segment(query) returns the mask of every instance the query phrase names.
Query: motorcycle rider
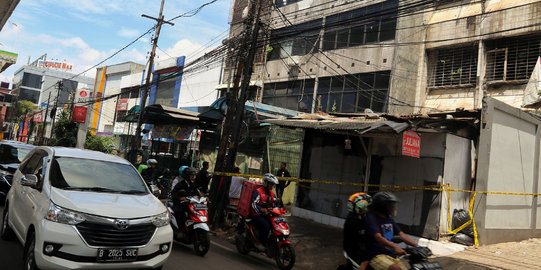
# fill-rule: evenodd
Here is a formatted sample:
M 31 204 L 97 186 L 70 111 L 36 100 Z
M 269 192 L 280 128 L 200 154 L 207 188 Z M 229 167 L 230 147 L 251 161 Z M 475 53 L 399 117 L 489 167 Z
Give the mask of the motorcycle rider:
M 265 250 L 265 246 L 271 227 L 271 223 L 267 216 L 269 207 L 275 207 L 278 202 L 272 190 L 279 182 L 277 178 L 272 173 L 266 173 L 263 177 L 263 185 L 252 192 L 251 209 L 251 218 L 254 225 L 255 225 L 257 237 L 260 242 L 256 242 L 255 247 L 261 251 Z
M 416 247 L 418 245 L 413 241 L 404 233 L 401 230 L 393 218 L 397 212 L 397 204 L 399 201 L 395 195 L 389 192 L 379 192 L 374 195 L 371 210 L 368 214 L 366 219 L 367 233 L 367 240 L 366 244 L 367 250 L 367 254 L 370 260 L 369 265 L 375 270 L 406 270 L 406 268 L 396 256 L 407 255 L 407 252 L 391 241 L 394 235 L 398 235 L 403 239 L 406 244 Z
M 188 202 L 186 197 L 193 196 L 204 196 L 197 188 L 194 182 L 196 177 L 197 172 L 195 168 L 189 167 L 182 171 L 182 180 L 176 184 L 172 192 L 172 198 L 175 217 L 179 225 L 179 231 L 177 235 L 178 238 L 182 238 L 183 234 L 184 225 L 186 221 L 186 217 L 185 213 L 189 210 L 188 205 L 184 202 Z
M 142 170 L 141 174 L 143 178 L 149 187 L 151 182 L 157 179 L 159 172 L 157 168 L 158 163 L 156 159 L 148 159 L 147 161 L 147 165 L 148 167 Z
M 347 209 L 349 213 L 344 224 L 343 233 L 343 248 L 347 255 L 348 259 L 354 267 L 360 270 L 365 270 L 368 265 L 369 259 L 366 253 L 366 215 L 368 208 L 372 201 L 371 196 L 361 191 L 350 196 L 347 202 Z
M 179 168 L 178 174 L 174 179 L 172 183 L 171 190 L 173 190 L 176 185 L 177 184 L 181 181 L 183 180 L 183 173 L 184 169 L 188 168 L 189 167 L 184 165 Z

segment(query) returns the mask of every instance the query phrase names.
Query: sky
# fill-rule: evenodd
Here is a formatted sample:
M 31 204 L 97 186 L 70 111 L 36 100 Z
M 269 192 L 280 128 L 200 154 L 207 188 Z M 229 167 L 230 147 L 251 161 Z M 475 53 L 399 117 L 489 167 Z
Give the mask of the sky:
M 17 63 L 0 73 L 0 81 L 12 82 L 13 74 L 30 60 L 31 63 L 46 52 L 48 60 L 65 61 L 74 65 L 72 73 L 78 74 L 97 64 L 128 44 L 153 27 L 156 21 L 140 16 L 144 14 L 157 18 L 162 0 L 22 0 L 0 32 L 0 50 L 18 53 Z M 156 61 L 162 61 L 172 57 L 187 56 L 187 62 L 221 44 L 221 41 L 227 37 L 230 0 L 220 0 L 205 7 L 193 17 L 182 17 L 172 21 L 175 25 L 163 24 L 159 37 Z M 131 61 L 142 64 L 147 63 L 151 48 L 151 32 L 117 55 L 99 66 L 116 64 Z M 163 15 L 166 21 L 184 13 L 194 10 L 210 0 L 165 0 Z M 95 78 L 95 68 L 82 75 Z

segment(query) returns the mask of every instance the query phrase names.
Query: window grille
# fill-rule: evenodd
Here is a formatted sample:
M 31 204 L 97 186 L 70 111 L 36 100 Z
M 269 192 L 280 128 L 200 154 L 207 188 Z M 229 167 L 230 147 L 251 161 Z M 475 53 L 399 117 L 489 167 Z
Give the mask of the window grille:
M 537 35 L 538 36 L 523 36 L 519 37 L 494 40 L 487 42 L 487 81 L 514 81 L 527 80 L 533 71 L 537 60 L 541 53 L 541 36 Z
M 477 46 L 467 46 L 465 47 L 441 49 L 429 52 L 431 61 L 430 66 L 431 74 L 429 78 L 429 86 L 433 87 L 474 85 L 476 82 L 477 71 L 478 53 Z
M 507 49 L 496 49 L 494 50 L 487 51 L 487 62 L 486 73 L 488 81 L 503 81 L 506 76 L 507 51 Z

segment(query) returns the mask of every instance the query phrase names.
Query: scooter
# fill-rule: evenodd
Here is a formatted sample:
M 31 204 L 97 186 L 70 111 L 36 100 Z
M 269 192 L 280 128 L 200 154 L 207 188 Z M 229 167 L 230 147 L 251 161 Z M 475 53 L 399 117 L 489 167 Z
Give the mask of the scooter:
M 294 265 L 296 257 L 295 253 L 290 241 L 286 239 L 290 236 L 289 227 L 286 220 L 282 215 L 287 211 L 282 208 L 270 208 L 268 216 L 272 226 L 267 242 L 267 245 L 264 250 L 258 249 L 255 244 L 259 243 L 255 233 L 256 228 L 251 219 L 242 217 L 237 227 L 237 232 L 235 241 L 238 252 L 242 254 L 247 254 L 251 251 L 260 252 L 265 252 L 269 258 L 274 258 L 279 268 L 285 270 L 291 269 Z
M 432 255 L 431 250 L 427 247 L 417 247 L 407 246 L 405 249 L 408 255 L 400 256 L 400 258 L 407 258 L 411 270 L 444 270 L 438 262 L 433 262 L 429 261 L 428 257 Z M 339 270 L 356 270 L 359 268 L 353 264 L 351 259 L 348 256 L 346 252 L 344 252 L 344 257 L 345 255 L 347 261 L 346 264 L 339 266 Z M 400 243 L 403 241 L 400 237 L 396 237 L 391 240 L 396 243 Z M 366 270 L 372 270 L 369 264 Z
M 166 205 L 171 217 L 171 226 L 174 232 L 174 240 L 175 240 L 184 244 L 193 244 L 196 255 L 203 256 L 209 251 L 210 246 L 210 242 L 208 234 L 209 228 L 207 224 L 208 216 L 207 197 L 191 196 L 190 197 L 186 197 L 189 211 L 181 214 L 187 215 L 185 224 L 178 224 L 176 219 L 172 201 L 168 201 Z M 183 234 L 182 238 L 177 237 L 179 230 L 182 230 Z

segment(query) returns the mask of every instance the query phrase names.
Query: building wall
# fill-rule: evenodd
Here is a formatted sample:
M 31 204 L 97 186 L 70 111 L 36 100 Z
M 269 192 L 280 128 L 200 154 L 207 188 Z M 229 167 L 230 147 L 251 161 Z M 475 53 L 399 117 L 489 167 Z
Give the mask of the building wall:
M 401 68 L 417 70 L 420 82 L 417 82 L 416 101 L 420 106 L 413 111 L 454 110 L 458 108 L 468 109 L 481 108 L 483 95 L 493 97 L 518 108 L 523 105 L 524 88 L 527 81 L 523 76 L 519 78 L 510 78 L 509 73 L 518 70 L 529 77 L 533 69 L 538 54 L 534 47 L 517 45 L 520 51 L 516 57 L 521 58 L 513 63 L 509 60 L 513 58 L 511 48 L 504 44 L 506 40 L 522 37 L 526 40 L 537 40 L 538 37 L 528 36 L 541 34 L 541 17 L 538 12 L 541 8 L 541 2 L 530 0 L 521 1 L 503 0 L 488 0 L 483 2 L 473 1 L 463 1 L 459 5 L 455 3 L 441 4 L 409 18 L 399 19 L 399 27 L 406 20 L 420 22 L 418 26 L 398 31 L 397 42 L 402 43 L 400 36 L 405 35 L 415 37 L 416 43 L 410 45 L 397 47 L 396 67 L 392 73 L 400 72 Z M 437 54 L 443 50 L 456 50 L 463 48 L 472 48 L 477 55 L 475 62 L 462 62 L 454 60 L 453 65 L 449 65 L 449 58 L 445 59 Z M 495 49 L 506 49 L 507 73 L 508 78 L 503 81 L 491 78 L 492 67 L 503 70 L 503 52 L 501 52 L 501 65 L 491 66 Z M 433 86 L 430 82 L 438 72 L 434 65 L 447 61 L 447 71 L 443 71 L 447 77 L 451 76 L 454 83 L 447 81 L 446 85 Z M 458 83 L 467 68 L 475 68 L 474 80 Z M 391 93 L 404 88 L 403 85 L 397 89 L 393 81 Z M 511 70 L 510 66 L 518 64 L 518 69 Z M 525 59 L 530 52 L 532 60 Z M 414 53 L 414 48 L 418 48 L 420 53 Z M 410 54 L 400 52 L 412 50 Z M 452 56 L 460 58 L 460 53 Z M 403 56 L 403 61 L 398 60 Z M 394 80 L 400 80 L 396 76 Z
M 489 99 L 487 103 L 487 112 L 486 125 L 482 126 L 479 142 L 479 162 L 477 166 L 478 173 L 476 191 L 505 192 L 536 194 L 540 193 L 539 181 L 540 169 L 539 163 L 541 135 L 539 131 L 540 121 L 528 114 L 494 99 Z M 517 241 L 541 236 L 541 219 L 539 213 L 541 209 L 538 202 L 537 196 L 525 195 L 493 194 L 478 195 L 476 199 L 476 209 L 474 216 L 479 236 L 479 244 L 489 244 L 510 241 Z
M 122 82 L 122 77 L 134 74 L 140 74 L 145 69 L 144 65 L 131 62 L 123 63 L 100 68 L 97 71 L 96 84 L 92 95 L 93 99 L 99 96 L 104 97 L 112 96 L 121 92 Z M 91 117 L 90 127 L 95 128 L 95 132 L 113 134 L 116 121 L 115 117 L 116 113 L 117 98 L 113 98 L 101 102 L 97 102 L 90 110 L 94 117 Z M 105 67 L 105 79 L 102 84 L 101 81 L 102 71 Z

